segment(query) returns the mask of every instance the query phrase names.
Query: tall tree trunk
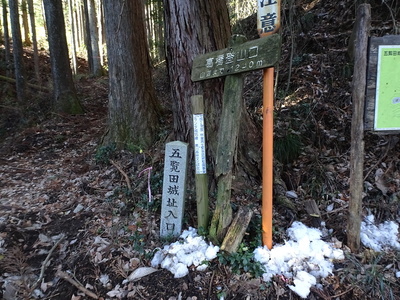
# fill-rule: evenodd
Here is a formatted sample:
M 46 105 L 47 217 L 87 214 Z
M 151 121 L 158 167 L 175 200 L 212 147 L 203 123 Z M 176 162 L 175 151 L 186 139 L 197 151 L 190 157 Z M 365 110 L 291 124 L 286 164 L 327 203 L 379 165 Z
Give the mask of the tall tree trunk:
M 83 34 L 84 32 L 84 42 L 86 47 L 87 53 L 87 59 L 89 67 L 89 70 L 92 74 L 93 68 L 93 55 L 90 32 L 89 17 L 89 11 L 88 0 L 83 0 L 83 12 L 82 16 L 84 29 Z
M 32 45 L 31 44 L 31 42 L 29 34 L 30 30 L 29 32 L 28 16 L 27 9 L 27 4 L 26 0 L 22 0 L 21 4 L 22 18 L 22 22 L 24 30 L 24 44 L 28 46 Z
M 39 59 L 37 43 L 36 28 L 35 16 L 34 9 L 33 0 L 28 0 L 28 9 L 30 18 L 30 22 L 32 30 L 32 39 L 34 54 L 34 64 L 35 76 L 37 83 L 41 83 L 40 75 L 39 70 Z
M 99 1 L 98 3 L 97 16 L 98 32 L 98 36 L 99 42 L 98 40 L 99 47 L 100 61 L 100 65 L 103 66 L 104 66 L 104 50 L 105 42 L 104 23 L 103 5 L 102 1 Z
M 189 142 L 192 119 L 189 100 L 192 95 L 204 94 L 206 112 L 205 113 L 208 161 L 210 166 L 214 167 L 217 145 L 217 135 L 219 126 L 223 83 L 223 79 L 206 80 L 202 83 L 193 83 L 190 79 L 193 59 L 198 55 L 225 48 L 231 33 L 227 6 L 225 0 L 201 0 L 193 2 L 182 0 L 164 0 L 165 13 L 167 62 L 173 103 L 174 131 L 177 139 Z M 244 109 L 241 115 L 237 155 L 232 172 L 236 175 L 232 186 L 239 182 L 248 184 L 252 178 L 260 180 L 261 145 L 260 132 L 249 116 L 248 112 Z M 218 179 L 221 174 L 214 174 L 214 180 Z
M 164 26 L 163 5 L 163 1 L 161 0 L 156 0 L 156 25 L 155 35 L 156 39 L 155 41 L 156 45 L 157 57 L 158 62 L 164 61 L 165 57 L 165 53 L 164 30 Z
M 216 137 L 217 125 L 216 121 L 219 117 L 223 84 L 221 79 L 213 80 L 202 83 L 194 83 L 190 80 L 191 76 L 191 68 L 193 60 L 197 55 L 221 49 L 225 47 L 231 34 L 227 7 L 224 0 L 205 0 L 190 2 L 183 0 L 164 0 L 166 27 L 165 31 L 166 39 L 167 61 L 173 105 L 174 131 L 177 139 L 189 142 L 192 118 L 189 98 L 193 95 L 203 94 L 205 100 L 207 137 L 209 145 L 208 150 L 216 150 Z
M 18 4 L 18 0 L 9 0 L 10 15 L 12 35 L 14 64 L 16 81 L 17 97 L 18 101 L 23 101 L 25 98 L 26 89 L 25 70 L 23 62 L 23 48 L 21 34 L 19 19 Z
M 43 20 L 46 20 L 45 16 L 45 12 L 44 3 L 45 2 L 41 1 L 41 11 Z M 44 26 L 45 34 L 48 35 L 47 25 L 45 21 L 44 23 Z
M 158 109 L 154 94 L 154 89 L 152 83 L 150 64 L 144 25 L 143 1 L 125 1 L 103 0 L 104 9 L 109 72 L 109 115 L 108 134 L 105 138 L 105 143 L 116 143 L 118 147 L 130 146 L 139 147 L 149 147 L 154 140 L 158 123 L 157 113 Z
M 147 35 L 147 39 L 148 47 L 151 59 L 153 59 L 153 49 L 152 42 L 153 44 L 152 37 L 152 25 L 153 19 L 151 16 L 151 0 L 149 1 L 145 1 L 147 2 L 145 6 L 144 7 L 145 13 L 146 29 Z
M 76 28 L 77 28 L 76 33 L 77 49 L 80 49 L 82 45 L 84 39 L 83 35 L 84 29 L 82 12 L 83 8 L 80 0 L 75 0 L 76 9 L 75 13 L 75 17 L 77 25 Z
M 5 51 L 6 72 L 6 76 L 10 78 L 11 71 L 10 71 L 12 63 L 10 57 L 11 57 L 10 52 L 11 54 L 10 45 L 10 41 L 8 25 L 8 21 L 7 4 L 6 0 L 2 0 L 3 12 L 4 39 Z
M 0 40 L 2 41 L 4 40 L 3 31 L 3 19 L 0 19 Z M 3 8 L 3 5 L 2 6 Z
M 76 43 L 76 23 L 74 17 L 74 11 L 75 9 L 74 0 L 69 0 L 69 16 L 71 27 L 71 34 L 72 48 L 71 52 L 72 56 L 72 68 L 73 74 L 77 74 L 77 68 Z
M 72 75 L 69 59 L 67 44 L 62 2 L 61 0 L 43 0 L 45 10 L 45 14 L 48 31 L 48 39 L 50 51 L 51 67 L 52 71 L 54 96 L 54 109 L 60 112 L 72 114 L 78 114 L 83 113 L 83 109 L 77 97 Z
M 99 35 L 97 23 L 96 10 L 95 1 L 93 0 L 88 0 L 88 19 L 89 29 L 90 35 L 89 33 L 90 41 L 90 47 L 92 51 L 92 67 L 91 74 L 97 76 L 101 76 L 102 72 L 102 68 L 100 60 L 99 41 Z

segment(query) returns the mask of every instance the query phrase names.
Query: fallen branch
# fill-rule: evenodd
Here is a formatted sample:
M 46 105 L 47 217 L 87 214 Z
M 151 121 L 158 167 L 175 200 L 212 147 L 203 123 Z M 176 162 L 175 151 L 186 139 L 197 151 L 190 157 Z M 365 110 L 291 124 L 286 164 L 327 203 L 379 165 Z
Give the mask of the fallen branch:
M 118 169 L 118 170 L 123 176 L 124 177 L 127 184 L 127 186 L 130 191 L 132 190 L 129 177 L 128 176 L 117 163 L 112 160 L 110 160 L 110 163 Z
M 73 279 L 65 272 L 60 270 L 59 269 L 56 273 L 56 276 L 65 280 L 73 285 L 81 291 L 86 295 L 94 299 L 99 299 L 99 298 L 96 294 L 89 290 Z
M 49 252 L 45 260 L 43 261 L 40 274 L 38 279 L 35 283 L 31 288 L 31 291 L 34 291 L 43 279 L 45 270 L 50 259 L 52 254 L 64 238 L 66 236 L 62 235 L 59 240 L 55 243 Z
M 50 90 L 47 87 L 43 86 L 41 86 L 29 83 L 26 83 L 27 86 L 44 92 L 48 92 Z M 11 83 L 16 83 L 16 81 L 15 79 L 0 75 L 0 79 Z

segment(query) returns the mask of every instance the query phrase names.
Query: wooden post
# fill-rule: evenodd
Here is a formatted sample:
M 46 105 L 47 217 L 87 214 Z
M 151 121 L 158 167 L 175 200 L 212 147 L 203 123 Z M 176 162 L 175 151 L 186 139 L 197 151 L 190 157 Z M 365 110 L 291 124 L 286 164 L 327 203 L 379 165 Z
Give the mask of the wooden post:
M 253 212 L 250 208 L 246 207 L 240 207 L 237 213 L 230 226 L 223 242 L 220 249 L 229 253 L 233 253 L 236 252 L 242 240 L 249 223 L 250 223 Z
M 205 231 L 208 227 L 209 215 L 208 181 L 208 177 L 206 171 L 205 139 L 204 122 L 204 103 L 202 95 L 196 95 L 191 97 L 194 128 L 194 146 L 196 165 L 195 181 L 196 189 L 197 216 L 198 228 L 203 228 Z
M 243 78 L 242 73 L 227 76 L 225 80 L 221 118 L 218 135 L 218 142 L 216 158 L 215 174 L 218 182 L 216 208 L 211 222 L 210 231 L 210 236 L 214 242 L 221 242 L 232 220 L 232 210 L 230 200 L 234 161 L 236 157 L 237 145 L 240 121 L 241 111 L 243 104 L 242 96 L 243 90 Z M 233 46 L 241 44 L 245 42 L 245 36 L 235 35 L 230 40 L 229 45 Z
M 244 37 L 236 35 L 232 37 L 228 48 L 201 55 L 196 57 L 193 62 L 191 77 L 192 81 L 201 81 L 219 77 L 226 76 L 220 125 L 218 133 L 218 143 L 215 172 L 218 182 L 218 191 L 216 208 L 211 223 L 209 234 L 214 243 L 218 243 L 222 240 L 227 229 L 232 219 L 232 210 L 230 204 L 232 178 L 233 176 L 234 161 L 236 157 L 238 133 L 239 129 L 240 115 L 243 104 L 242 96 L 243 86 L 243 82 L 242 73 L 258 69 L 268 68 L 276 64 L 280 58 L 281 40 L 280 35 L 273 34 L 265 38 L 246 42 Z
M 354 68 L 354 72 L 352 86 L 352 96 L 353 110 L 351 132 L 350 167 L 350 189 L 349 212 L 347 228 L 347 235 L 348 245 L 353 252 L 358 252 L 360 245 L 360 233 L 362 205 L 363 180 L 364 143 L 363 139 L 364 135 L 364 126 L 363 122 L 366 85 L 367 57 L 368 38 L 371 19 L 370 4 L 362 4 L 358 7 L 356 21 L 356 32 L 354 52 L 355 57 Z

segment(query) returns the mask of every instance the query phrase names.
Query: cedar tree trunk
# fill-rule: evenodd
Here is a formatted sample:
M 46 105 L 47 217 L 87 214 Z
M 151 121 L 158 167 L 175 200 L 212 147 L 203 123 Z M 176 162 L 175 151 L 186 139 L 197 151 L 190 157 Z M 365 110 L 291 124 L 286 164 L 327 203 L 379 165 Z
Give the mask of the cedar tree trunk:
M 103 0 L 104 10 L 109 72 L 109 82 L 108 133 L 105 139 L 105 143 L 116 143 L 119 148 L 128 146 L 137 148 L 148 147 L 153 143 L 158 125 L 158 108 L 152 82 L 149 54 L 146 41 L 143 5 L 142 1 L 125 1 Z
M 78 100 L 72 76 L 66 39 L 66 35 L 63 11 L 62 2 L 61 0 L 43 0 L 44 5 L 50 52 L 51 65 L 53 81 L 54 105 L 54 109 L 57 111 L 70 114 L 78 114 L 83 113 L 83 108 Z

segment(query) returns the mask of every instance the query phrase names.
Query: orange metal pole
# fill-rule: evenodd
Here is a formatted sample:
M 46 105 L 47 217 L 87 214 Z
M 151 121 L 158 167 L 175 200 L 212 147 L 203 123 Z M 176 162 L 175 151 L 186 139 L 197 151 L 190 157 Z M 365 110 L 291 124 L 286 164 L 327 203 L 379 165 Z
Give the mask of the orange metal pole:
M 262 236 L 263 244 L 270 249 L 272 248 L 272 225 L 273 203 L 273 122 L 274 100 L 274 67 L 264 69 L 263 78 L 263 130 L 262 173 Z
M 262 225 L 262 237 L 263 245 L 271 249 L 273 244 L 272 237 L 273 200 L 273 133 L 274 89 L 274 67 L 264 69 L 263 76 L 263 128 L 262 175 Z M 277 32 L 280 27 L 280 0 L 258 1 L 257 22 L 257 28 L 261 38 L 273 34 Z

